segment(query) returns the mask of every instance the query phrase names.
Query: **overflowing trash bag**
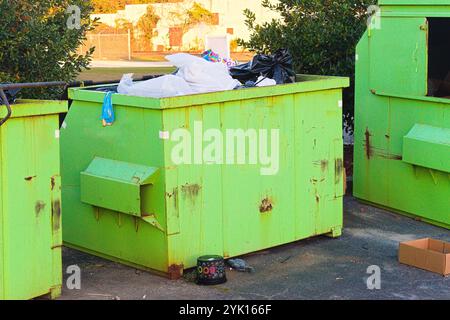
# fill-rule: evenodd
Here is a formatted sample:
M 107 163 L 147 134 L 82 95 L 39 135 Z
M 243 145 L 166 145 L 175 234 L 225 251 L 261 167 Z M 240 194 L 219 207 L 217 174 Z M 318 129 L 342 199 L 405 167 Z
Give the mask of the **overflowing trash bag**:
M 6 97 L 9 103 L 14 103 L 15 100 L 17 95 L 21 89 L 17 88 L 19 89 L 9 89 L 4 91 Z M 4 105 L 5 103 L 0 96 L 0 105 Z
M 187 95 L 195 93 L 184 79 L 175 75 L 166 75 L 145 81 L 133 82 L 132 74 L 124 74 L 117 89 L 117 93 L 135 96 L 159 98 Z
M 161 98 L 212 92 L 268 86 L 295 82 L 295 73 L 292 66 L 292 57 L 286 49 L 280 49 L 272 55 L 256 55 L 251 62 L 230 68 L 230 60 L 225 60 L 211 50 L 205 51 L 200 58 L 183 52 L 166 56 L 167 60 L 178 69 L 173 74 L 161 76 L 145 81 L 134 82 L 131 74 L 124 74 L 117 88 L 117 93 L 136 96 Z M 115 91 L 107 87 L 105 91 Z
M 211 62 L 199 57 L 184 53 L 180 53 L 172 55 L 166 56 L 166 59 L 179 69 L 176 75 L 186 81 L 194 93 L 202 93 L 219 91 L 232 90 L 241 85 L 241 83 L 237 80 L 232 78 L 229 73 L 228 67 L 224 64 Z
M 251 81 L 257 83 L 259 77 L 269 78 L 275 80 L 276 84 L 295 83 L 295 73 L 293 69 L 293 60 L 291 55 L 287 49 L 279 49 L 274 54 L 270 55 L 261 54 L 255 55 L 252 61 L 230 68 L 230 75 L 241 82 L 245 83 Z

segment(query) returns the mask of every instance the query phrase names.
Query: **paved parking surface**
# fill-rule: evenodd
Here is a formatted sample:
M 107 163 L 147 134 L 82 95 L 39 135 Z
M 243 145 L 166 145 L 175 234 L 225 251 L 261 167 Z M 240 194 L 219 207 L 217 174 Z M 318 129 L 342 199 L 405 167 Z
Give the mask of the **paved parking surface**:
M 338 239 L 319 237 L 260 252 L 242 257 L 256 269 L 254 273 L 227 272 L 228 282 L 222 285 L 211 287 L 198 286 L 189 280 L 189 275 L 184 279 L 173 281 L 73 250 L 65 248 L 63 254 L 64 270 L 70 265 L 77 264 L 82 270 L 82 290 L 69 290 L 64 287 L 62 299 L 249 299 L 450 299 L 450 278 L 402 265 L 397 262 L 398 242 L 426 237 L 450 241 L 450 231 L 420 222 L 360 203 L 348 196 L 345 200 L 345 228 L 343 236 Z M 378 265 L 381 270 L 381 290 L 368 290 L 366 280 L 368 276 L 367 268 L 372 265 Z

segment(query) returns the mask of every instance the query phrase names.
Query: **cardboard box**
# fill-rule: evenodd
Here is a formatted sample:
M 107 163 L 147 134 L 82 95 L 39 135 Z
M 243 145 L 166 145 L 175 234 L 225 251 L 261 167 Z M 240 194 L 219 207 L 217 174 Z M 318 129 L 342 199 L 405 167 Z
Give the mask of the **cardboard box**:
M 446 276 L 450 275 L 450 243 L 442 241 L 427 238 L 418 240 L 400 243 L 399 250 L 399 262 L 405 264 Z

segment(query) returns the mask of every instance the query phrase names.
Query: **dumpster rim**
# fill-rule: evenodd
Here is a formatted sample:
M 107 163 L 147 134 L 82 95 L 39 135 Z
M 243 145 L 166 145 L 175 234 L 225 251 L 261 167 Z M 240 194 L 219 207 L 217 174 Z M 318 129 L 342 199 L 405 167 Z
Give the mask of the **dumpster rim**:
M 113 105 L 142 108 L 147 109 L 162 110 L 187 107 L 197 105 L 203 105 L 230 102 L 235 101 L 277 96 L 292 94 L 312 92 L 346 88 L 350 86 L 350 79 L 346 77 L 311 75 L 306 75 L 298 74 L 296 78 L 302 81 L 291 84 L 287 84 L 265 87 L 258 87 L 239 90 L 229 90 L 180 96 L 175 97 L 159 98 L 132 96 L 121 94 L 113 94 L 112 99 Z M 100 88 L 104 85 L 69 89 L 69 99 L 76 101 L 102 103 L 106 93 L 92 90 L 94 88 Z

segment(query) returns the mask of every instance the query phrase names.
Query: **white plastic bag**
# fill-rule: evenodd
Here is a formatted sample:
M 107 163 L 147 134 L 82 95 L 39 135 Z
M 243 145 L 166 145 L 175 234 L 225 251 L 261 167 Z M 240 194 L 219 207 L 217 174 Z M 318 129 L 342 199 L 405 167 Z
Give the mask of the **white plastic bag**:
M 117 89 L 118 93 L 135 96 L 159 98 L 193 94 L 194 92 L 183 78 L 173 75 L 167 75 L 144 81 L 134 83 L 132 78 L 133 74 L 124 74 Z
M 272 86 L 277 85 L 276 81 L 274 79 L 266 78 L 262 77 L 264 76 L 260 76 L 257 80 L 256 82 L 258 87 Z
M 177 75 L 186 81 L 194 92 L 201 93 L 219 91 L 232 90 L 241 84 L 239 81 L 232 78 L 226 65 L 221 63 L 215 63 L 207 61 L 205 59 L 184 53 L 173 54 L 165 57 L 175 66 L 179 68 Z

